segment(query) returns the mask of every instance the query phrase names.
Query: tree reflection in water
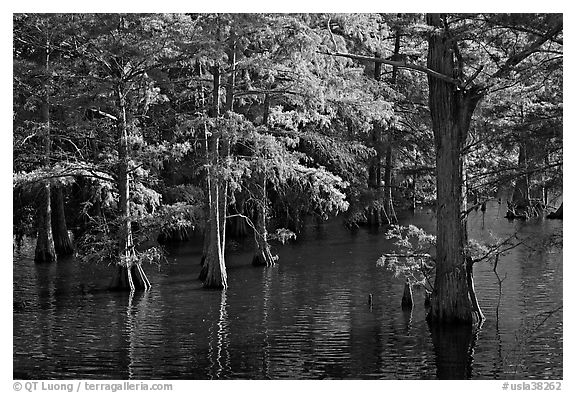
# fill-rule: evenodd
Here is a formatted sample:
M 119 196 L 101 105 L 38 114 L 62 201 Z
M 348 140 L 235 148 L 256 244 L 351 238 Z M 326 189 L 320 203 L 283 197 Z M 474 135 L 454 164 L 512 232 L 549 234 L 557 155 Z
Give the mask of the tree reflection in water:
M 217 322 L 210 327 L 209 348 L 208 356 L 210 365 L 209 367 L 208 374 L 211 379 L 217 379 L 229 377 L 231 368 L 230 365 L 229 340 L 229 326 L 227 298 L 227 293 L 224 289 L 221 294 L 219 309 L 219 316 Z
M 445 326 L 434 324 L 429 324 L 435 356 L 437 378 L 445 380 L 466 379 L 470 379 L 472 375 L 472 367 L 474 350 L 480 329 L 476 327 L 464 325 L 449 325 Z

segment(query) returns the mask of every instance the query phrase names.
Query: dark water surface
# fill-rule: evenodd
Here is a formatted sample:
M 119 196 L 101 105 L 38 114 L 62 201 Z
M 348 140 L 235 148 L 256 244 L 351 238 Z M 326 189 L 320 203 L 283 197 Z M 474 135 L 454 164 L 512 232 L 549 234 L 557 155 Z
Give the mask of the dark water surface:
M 227 253 L 229 288 L 226 292 L 203 290 L 198 280 L 201 243 L 186 243 L 171 249 L 169 264 L 162 267 L 147 266 L 146 271 L 153 285 L 152 291 L 143 294 L 111 293 L 104 290 L 112 272 L 105 266 L 85 266 L 70 258 L 49 266 L 35 266 L 32 244 L 14 256 L 14 377 L 37 379 L 129 379 L 281 378 L 426 379 L 442 378 L 507 379 L 518 378 L 559 379 L 563 377 L 562 354 L 562 297 L 563 271 L 561 246 L 534 250 L 519 246 L 499 261 L 498 271 L 505 280 L 498 314 L 498 282 L 489 264 L 475 266 L 475 279 L 479 300 L 487 319 L 480 330 L 460 329 L 431 330 L 426 323 L 422 292 L 415 293 L 416 304 L 411 314 L 400 310 L 403 282 L 376 264 L 377 257 L 393 248 L 382 232 L 358 231 L 351 235 L 337 219 L 319 229 L 309 228 L 305 239 L 289 245 L 275 245 L 274 251 L 280 255 L 279 266 L 267 269 L 251 267 L 251 251 L 241 249 Z M 531 245 L 542 245 L 551 235 L 562 236 L 562 222 L 538 219 L 528 222 L 510 222 L 502 217 L 505 212 L 495 202 L 486 213 L 484 229 L 481 212 L 472 214 L 469 225 L 471 237 L 488 239 L 490 232 L 503 237 L 516 232 Z M 435 219 L 431 212 L 421 211 L 400 220 L 434 231 Z M 374 304 L 371 309 L 367 303 L 368 293 L 373 293 Z

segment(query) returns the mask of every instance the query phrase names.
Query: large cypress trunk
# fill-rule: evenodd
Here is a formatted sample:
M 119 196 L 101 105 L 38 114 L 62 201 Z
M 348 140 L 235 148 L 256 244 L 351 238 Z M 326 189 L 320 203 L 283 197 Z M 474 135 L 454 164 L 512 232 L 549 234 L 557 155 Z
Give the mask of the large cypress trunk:
M 37 211 L 37 223 L 38 227 L 37 236 L 37 241 L 35 251 L 35 263 L 41 263 L 56 261 L 56 254 L 53 236 L 51 218 L 51 200 L 50 183 L 46 181 L 41 185 L 40 196 Z M 45 56 L 43 57 L 46 82 L 45 80 L 41 109 L 41 120 L 44 126 L 44 165 L 50 166 L 51 146 L 50 123 L 50 93 L 49 84 L 50 72 L 49 67 L 50 61 L 50 43 L 47 38 Z
M 471 260 L 466 256 L 465 249 L 467 242 L 466 216 L 461 214 L 466 210 L 465 173 L 463 152 L 473 111 L 481 96 L 473 89 L 464 91 L 452 84 L 429 75 L 429 102 L 436 147 L 437 203 L 437 250 L 435 280 L 428 317 L 431 322 L 472 324 L 475 315 L 480 319 L 482 316 L 474 296 Z M 441 29 L 443 28 L 440 15 L 427 15 L 427 23 L 438 30 L 430 34 L 428 54 L 428 68 L 451 77 L 455 75 L 454 62 L 454 44 Z
M 51 187 L 52 226 L 55 249 L 58 255 L 71 255 L 74 250 L 72 241 L 69 234 L 65 216 L 64 199 L 62 187 L 58 186 Z

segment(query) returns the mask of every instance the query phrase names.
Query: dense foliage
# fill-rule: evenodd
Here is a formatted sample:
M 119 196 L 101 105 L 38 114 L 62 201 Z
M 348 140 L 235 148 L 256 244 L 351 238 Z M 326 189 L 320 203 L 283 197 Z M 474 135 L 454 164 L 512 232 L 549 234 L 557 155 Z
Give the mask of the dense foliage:
M 508 194 L 511 218 L 528 218 L 553 204 L 562 191 L 562 16 L 550 14 L 456 14 L 431 17 L 409 14 L 15 14 L 13 42 L 14 93 L 13 136 L 14 164 L 14 235 L 38 236 L 37 261 L 55 259 L 55 254 L 65 253 L 68 228 L 75 232 L 75 250 L 88 261 L 104 261 L 128 269 L 118 282 L 133 289 L 147 282 L 140 263 L 162 260 L 161 242 L 187 239 L 194 230 L 204 233 L 205 286 L 226 287 L 224 253 L 227 236 L 255 235 L 255 264 L 274 264 L 269 241 L 293 239 L 304 230 L 307 217 L 324 219 L 343 212 L 347 226 L 395 224 L 396 210 L 436 203 L 441 168 L 437 167 L 439 139 L 438 110 L 431 103 L 440 82 L 474 98 L 459 155 L 465 175 L 462 181 L 469 209 L 477 208 L 489 199 Z M 420 284 L 431 286 L 422 272 L 433 268 L 429 254 L 420 249 L 436 243 L 413 227 L 403 234 L 399 227 L 392 234 L 413 256 L 402 267 L 391 257 L 385 263 Z M 453 74 L 447 75 L 432 69 L 431 58 L 439 34 L 450 49 L 446 58 Z M 415 253 L 409 236 L 423 242 Z

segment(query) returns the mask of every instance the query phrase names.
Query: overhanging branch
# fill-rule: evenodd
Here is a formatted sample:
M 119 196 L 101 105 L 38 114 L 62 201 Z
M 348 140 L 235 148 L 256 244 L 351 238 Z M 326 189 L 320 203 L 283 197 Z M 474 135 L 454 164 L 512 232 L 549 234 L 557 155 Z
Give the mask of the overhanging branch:
M 382 58 L 372 57 L 352 54 L 340 52 L 332 52 L 326 51 L 324 52 L 319 52 L 319 53 L 332 56 L 349 58 L 354 60 L 367 61 L 389 65 L 400 68 L 416 70 L 444 81 L 448 83 L 460 86 L 460 82 L 456 79 L 450 77 L 420 65 L 407 63 L 402 61 L 395 61 Z

